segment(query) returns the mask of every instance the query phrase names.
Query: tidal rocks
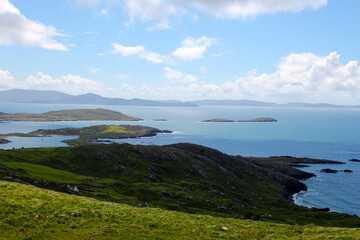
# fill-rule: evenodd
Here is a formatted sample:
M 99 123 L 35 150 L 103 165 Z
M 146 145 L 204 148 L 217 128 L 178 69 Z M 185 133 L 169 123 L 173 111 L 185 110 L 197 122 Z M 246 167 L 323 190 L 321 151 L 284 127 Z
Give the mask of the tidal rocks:
M 11 141 L 6 139 L 0 138 L 0 144 L 6 144 L 11 142 Z
M 325 169 L 321 169 L 320 172 L 327 173 L 331 173 L 344 172 L 349 173 L 353 172 L 353 171 L 349 169 L 341 170 L 336 170 L 327 168 Z
M 348 161 L 355 162 L 360 162 L 360 160 L 358 159 L 351 159 Z
M 310 209 L 316 210 L 314 211 L 326 212 L 330 212 L 330 208 L 319 208 L 313 207 Z
M 335 170 L 327 168 L 325 169 L 321 169 L 320 172 L 327 173 L 337 173 L 338 171 L 339 170 Z
M 234 122 L 234 120 L 227 119 L 223 118 L 213 118 L 215 119 L 204 120 L 201 122 Z

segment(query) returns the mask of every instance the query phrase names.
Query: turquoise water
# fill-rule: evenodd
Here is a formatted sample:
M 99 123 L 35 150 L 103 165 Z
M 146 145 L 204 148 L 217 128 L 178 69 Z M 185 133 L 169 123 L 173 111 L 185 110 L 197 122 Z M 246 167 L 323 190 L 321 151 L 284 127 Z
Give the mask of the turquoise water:
M 88 108 L 101 107 L 116 110 L 128 115 L 143 118 L 144 122 L 130 122 L 108 121 L 107 124 L 138 124 L 155 127 L 165 130 L 173 130 L 174 134 L 164 134 L 151 138 L 118 140 L 118 142 L 129 142 L 135 144 L 157 144 L 161 145 L 182 142 L 189 142 L 208 146 L 233 155 L 254 156 L 269 156 L 288 155 L 300 157 L 306 157 L 321 158 L 346 162 L 344 165 L 314 165 L 303 170 L 316 173 L 318 177 L 304 181 L 310 190 L 296 195 L 295 202 L 300 205 L 320 207 L 328 207 L 334 211 L 343 212 L 360 215 L 360 196 L 357 185 L 360 179 L 360 163 L 347 162 L 352 158 L 360 158 L 360 109 L 354 108 L 329 109 L 323 108 L 302 108 L 234 107 L 226 106 L 216 107 L 210 106 L 177 108 L 173 107 L 141 107 L 119 106 L 67 105 L 29 104 L 8 104 L 0 103 L 0 112 L 24 112 L 39 113 L 54 110 Z M 99 124 L 104 124 L 104 122 L 87 121 L 83 122 L 65 122 L 45 123 L 23 122 L 6 122 L 0 123 L 0 133 L 19 132 L 27 132 L 43 128 L 82 127 Z M 64 146 L 60 141 L 68 138 L 62 137 L 51 137 L 49 138 L 11 138 L 12 143 L 0 145 L 1 148 Z M 280 122 L 274 123 L 202 123 L 201 120 L 216 118 L 226 118 L 236 120 L 244 120 L 259 117 L 274 117 Z M 317 172 L 318 170 L 327 167 L 341 170 L 351 169 L 354 173 L 346 173 L 329 174 Z M 152 119 L 166 118 L 168 122 L 157 122 Z

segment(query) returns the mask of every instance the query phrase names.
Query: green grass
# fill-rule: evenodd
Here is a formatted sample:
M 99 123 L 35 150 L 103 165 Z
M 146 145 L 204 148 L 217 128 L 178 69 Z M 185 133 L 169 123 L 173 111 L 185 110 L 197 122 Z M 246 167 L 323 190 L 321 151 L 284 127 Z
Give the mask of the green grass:
M 303 226 L 270 223 L 248 220 L 242 220 L 189 214 L 152 208 L 139 208 L 82 197 L 55 192 L 21 184 L 0 181 L 0 239 L 114 239 L 249 239 L 360 239 L 360 229 L 354 229 L 318 227 L 312 224 Z M 228 230 L 221 230 L 225 226 Z
M 6 176 L 11 177 L 11 181 L 23 182 L 61 192 L 68 192 L 67 185 L 75 182 L 80 191 L 78 195 L 114 202 L 136 206 L 140 203 L 148 202 L 150 206 L 165 209 L 199 214 L 243 219 L 248 218 L 277 223 L 284 223 L 305 225 L 312 223 L 322 226 L 331 227 L 360 227 L 359 217 L 343 214 L 320 211 L 295 205 L 289 200 L 284 198 L 284 184 L 289 181 L 289 177 L 274 170 L 270 167 L 260 167 L 251 160 L 232 157 L 211 149 L 200 146 L 188 144 L 180 144 L 164 146 L 143 146 L 124 144 L 107 144 L 76 147 L 0 150 L 0 179 Z M 53 180 L 58 181 L 59 185 L 55 187 L 47 182 Z M 66 179 L 70 183 L 61 183 L 65 172 Z M 7 163 L 10 168 L 1 165 L 1 161 Z M 19 168 L 25 170 L 28 174 L 23 173 Z M 272 163 L 274 159 L 270 158 L 268 162 Z M 78 176 L 86 176 L 83 180 Z
M 139 130 L 137 131 L 133 131 L 129 130 L 126 128 L 122 126 L 110 125 L 109 125 L 106 130 L 105 130 L 100 133 L 112 133 L 129 134 L 135 134 L 140 131 Z
M 82 175 L 78 175 L 70 172 L 58 170 L 50 167 L 33 164 L 17 162 L 0 162 L 0 164 L 4 165 L 7 167 L 15 169 L 21 169 L 25 171 L 25 172 L 33 177 L 49 181 L 55 181 L 59 183 L 76 183 L 80 184 L 84 179 L 91 179 L 91 177 L 86 176 Z M 115 180 L 109 179 L 96 179 L 96 182 L 101 183 L 110 183 L 115 182 Z

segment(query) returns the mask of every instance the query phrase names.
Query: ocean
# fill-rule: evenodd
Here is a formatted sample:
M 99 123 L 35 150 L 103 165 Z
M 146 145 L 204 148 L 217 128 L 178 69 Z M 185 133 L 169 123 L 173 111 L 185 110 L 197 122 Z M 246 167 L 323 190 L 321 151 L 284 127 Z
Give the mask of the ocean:
M 303 206 L 323 208 L 328 207 L 333 211 L 355 214 L 360 216 L 360 193 L 357 185 L 360 181 L 360 163 L 350 162 L 349 159 L 360 158 L 360 108 L 301 108 L 267 107 L 210 106 L 190 107 L 156 107 L 110 106 L 80 105 L 0 103 L 0 112 L 11 113 L 19 112 L 40 113 L 54 110 L 92 108 L 104 108 L 119 111 L 127 115 L 141 118 L 145 121 L 136 122 L 107 121 L 106 124 L 121 124 L 142 125 L 154 127 L 164 130 L 172 130 L 173 134 L 161 134 L 155 137 L 138 139 L 127 139 L 117 140 L 117 142 L 128 142 L 134 144 L 153 144 L 162 145 L 183 142 L 188 142 L 211 147 L 231 155 L 253 156 L 260 157 L 288 155 L 298 157 L 307 157 L 342 161 L 347 164 L 337 165 L 331 165 L 315 164 L 301 170 L 315 173 L 318 176 L 304 181 L 309 191 L 297 193 L 294 197 L 295 203 Z M 105 123 L 96 121 L 83 121 L 79 122 L 48 122 L 44 123 L 28 122 L 0 122 L 0 133 L 25 132 L 33 131 L 41 128 L 45 129 L 69 127 L 82 127 Z M 8 138 L 12 143 L 0 145 L 4 149 L 27 147 L 67 146 L 60 141 L 73 137 L 58 137 L 30 138 L 24 138 L 18 137 Z M 279 121 L 275 123 L 205 123 L 200 121 L 213 118 L 226 118 L 234 120 L 245 120 L 259 117 L 273 117 Z M 323 168 L 328 168 L 340 170 L 349 169 L 354 172 L 348 173 L 340 172 L 333 174 L 318 172 Z M 167 119 L 168 121 L 154 121 L 154 119 Z

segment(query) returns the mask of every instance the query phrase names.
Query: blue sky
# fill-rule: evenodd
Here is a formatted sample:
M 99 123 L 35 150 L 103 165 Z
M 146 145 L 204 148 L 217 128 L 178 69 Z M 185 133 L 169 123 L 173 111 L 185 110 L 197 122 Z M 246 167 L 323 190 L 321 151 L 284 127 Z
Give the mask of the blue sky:
M 325 102 L 341 104 L 360 104 L 360 68 L 357 61 L 360 57 L 360 34 L 358 30 L 360 1 L 356 0 L 339 1 L 331 0 L 182 0 L 59 0 L 55 1 L 33 0 L 0 0 L 0 91 L 15 88 L 57 90 L 73 94 L 92 92 L 111 97 L 132 98 L 194 100 L 199 99 L 248 99 L 279 102 Z

